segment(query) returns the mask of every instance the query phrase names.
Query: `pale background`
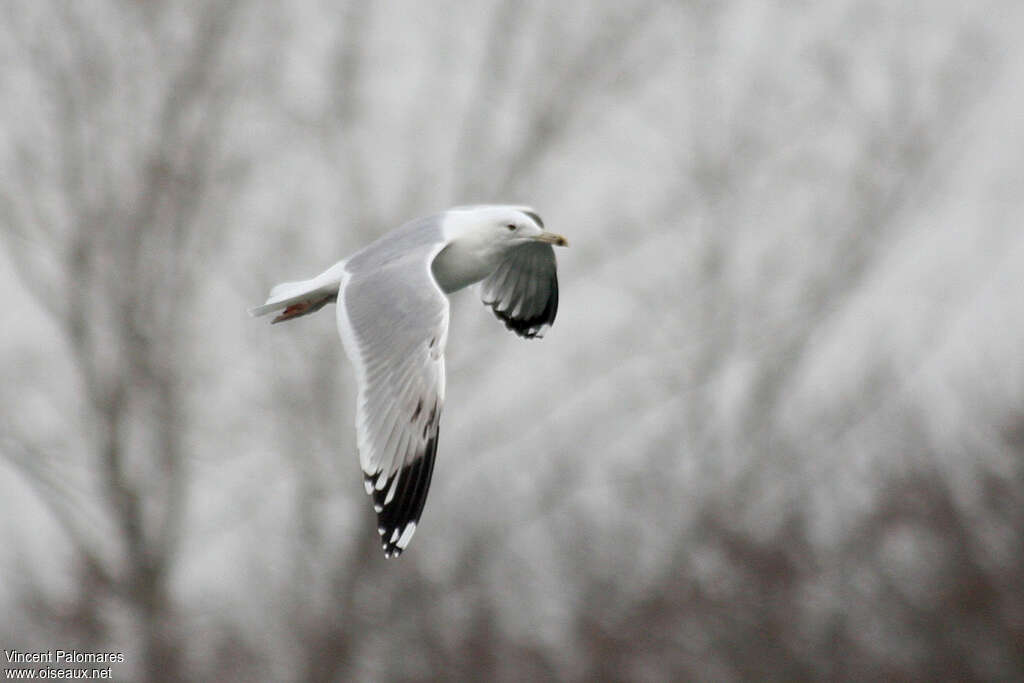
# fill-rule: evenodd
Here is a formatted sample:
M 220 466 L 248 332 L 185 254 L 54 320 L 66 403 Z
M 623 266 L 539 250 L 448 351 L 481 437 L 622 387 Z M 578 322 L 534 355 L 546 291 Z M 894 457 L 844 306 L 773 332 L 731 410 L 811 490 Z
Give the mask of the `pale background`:
M 0 639 L 3 648 L 124 651 L 114 676 L 135 680 L 640 679 L 1015 679 L 1024 665 L 1024 3 L 993 1 L 365 2 L 21 1 L 0 5 L 0 284 L 4 309 L 0 347 Z M 397 561 L 384 561 L 354 454 L 352 374 L 335 333 L 333 310 L 274 328 L 245 314 L 279 280 L 309 277 L 402 221 L 459 203 L 529 202 L 573 247 L 560 251 L 561 311 L 545 341 L 525 342 L 508 333 L 469 291 L 455 296 L 448 353 L 448 398 L 431 494 L 411 549 Z

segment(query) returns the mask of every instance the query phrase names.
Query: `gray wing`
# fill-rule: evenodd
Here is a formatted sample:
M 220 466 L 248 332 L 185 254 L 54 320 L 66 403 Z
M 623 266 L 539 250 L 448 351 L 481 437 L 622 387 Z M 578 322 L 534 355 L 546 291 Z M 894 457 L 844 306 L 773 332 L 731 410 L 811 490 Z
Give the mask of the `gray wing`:
M 491 307 L 496 316 L 504 322 L 507 328 L 519 335 L 528 338 L 541 337 L 555 319 L 558 306 L 558 287 L 556 262 L 553 249 L 549 244 L 534 243 L 516 247 L 494 272 L 483 281 L 481 291 L 483 303 Z
M 385 555 L 395 557 L 407 547 L 421 515 L 428 492 L 437 446 L 439 420 L 445 393 L 444 352 L 448 333 L 449 302 L 434 280 L 429 265 L 441 245 L 418 249 L 365 271 L 355 266 L 343 279 L 338 299 L 338 328 L 347 353 L 354 366 L 358 387 L 356 422 L 359 455 L 367 493 L 372 496 Z

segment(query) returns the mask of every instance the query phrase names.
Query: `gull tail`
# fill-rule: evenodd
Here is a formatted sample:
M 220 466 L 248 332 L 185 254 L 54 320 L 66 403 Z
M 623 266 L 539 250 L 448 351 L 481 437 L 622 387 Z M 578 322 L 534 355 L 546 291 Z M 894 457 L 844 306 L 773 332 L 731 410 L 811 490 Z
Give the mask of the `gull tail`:
M 279 311 L 281 312 L 271 322 L 276 323 L 286 321 L 316 312 L 329 303 L 335 303 L 344 270 L 344 262 L 339 262 L 321 274 L 308 280 L 281 283 L 273 287 L 266 302 L 262 305 L 248 309 L 249 314 L 256 317 Z

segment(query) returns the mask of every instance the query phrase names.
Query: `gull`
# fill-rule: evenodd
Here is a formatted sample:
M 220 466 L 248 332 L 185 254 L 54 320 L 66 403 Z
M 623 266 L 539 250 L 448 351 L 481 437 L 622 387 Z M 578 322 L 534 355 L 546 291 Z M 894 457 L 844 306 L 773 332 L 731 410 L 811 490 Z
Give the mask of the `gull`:
M 344 349 L 353 366 L 357 385 L 356 436 L 365 489 L 372 498 L 385 557 L 397 557 L 407 548 L 420 520 L 431 479 L 438 442 L 439 421 L 445 395 L 445 352 L 449 326 L 449 294 L 481 281 L 481 299 L 511 331 L 524 338 L 539 338 L 554 322 L 558 305 L 558 283 L 553 245 L 568 246 L 565 237 L 546 231 L 539 215 L 529 206 L 479 205 L 452 208 L 442 213 L 410 221 L 309 280 L 281 283 L 272 288 L 265 304 L 249 310 L 254 317 L 278 312 L 272 323 L 287 321 L 318 311 L 329 303 L 337 303 L 337 325 Z

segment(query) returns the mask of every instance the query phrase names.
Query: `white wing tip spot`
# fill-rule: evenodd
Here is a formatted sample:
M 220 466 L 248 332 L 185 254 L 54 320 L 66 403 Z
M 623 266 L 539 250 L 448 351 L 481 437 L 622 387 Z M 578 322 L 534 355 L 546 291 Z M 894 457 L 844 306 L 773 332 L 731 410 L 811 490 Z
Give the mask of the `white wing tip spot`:
M 384 503 L 384 505 L 389 505 L 392 501 L 396 493 L 399 476 L 395 476 L 386 496 Z M 382 485 L 379 489 L 380 490 L 384 489 Z M 383 476 L 381 479 L 383 480 Z
M 397 547 L 404 550 L 410 541 L 416 529 L 416 522 L 408 522 L 396 543 Z

